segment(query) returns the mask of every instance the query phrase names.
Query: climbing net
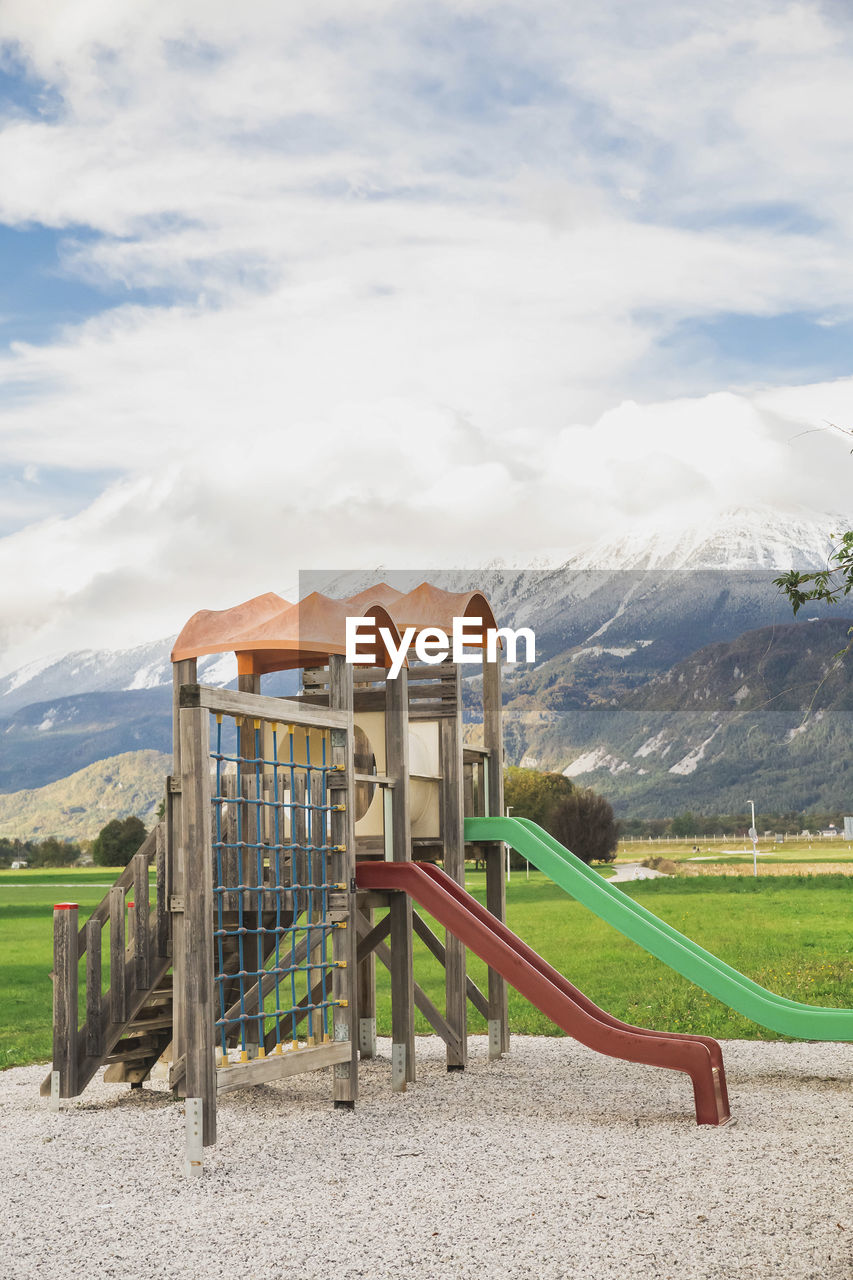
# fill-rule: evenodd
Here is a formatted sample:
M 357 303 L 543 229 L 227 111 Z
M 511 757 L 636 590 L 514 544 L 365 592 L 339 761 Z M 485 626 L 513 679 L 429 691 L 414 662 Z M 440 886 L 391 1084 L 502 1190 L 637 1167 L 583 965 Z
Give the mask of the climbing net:
M 215 714 L 211 738 L 214 877 L 214 973 L 218 1000 L 216 1030 L 223 1066 L 229 1062 L 229 1048 L 241 1061 L 329 1041 L 332 1008 L 341 1002 L 333 997 L 331 934 L 343 925 L 329 918 L 329 893 L 347 887 L 340 882 L 344 846 L 331 843 L 332 813 L 345 807 L 335 802 L 335 765 L 329 763 L 329 731 Z

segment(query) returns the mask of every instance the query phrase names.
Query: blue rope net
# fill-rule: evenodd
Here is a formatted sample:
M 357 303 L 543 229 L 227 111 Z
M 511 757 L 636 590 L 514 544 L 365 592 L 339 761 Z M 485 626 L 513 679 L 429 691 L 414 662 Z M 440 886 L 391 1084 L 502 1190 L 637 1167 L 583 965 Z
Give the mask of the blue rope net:
M 213 806 L 214 900 L 215 905 L 214 964 L 218 1000 L 217 1037 L 224 1061 L 235 1049 L 244 1062 L 253 1051 L 261 1056 L 330 1040 L 333 1007 L 331 941 L 332 931 L 342 926 L 329 918 L 329 893 L 345 886 L 329 877 L 342 848 L 331 843 L 331 813 L 340 808 L 328 783 L 337 766 L 328 763 L 327 734 L 264 721 L 215 716 L 211 753 L 215 783 Z

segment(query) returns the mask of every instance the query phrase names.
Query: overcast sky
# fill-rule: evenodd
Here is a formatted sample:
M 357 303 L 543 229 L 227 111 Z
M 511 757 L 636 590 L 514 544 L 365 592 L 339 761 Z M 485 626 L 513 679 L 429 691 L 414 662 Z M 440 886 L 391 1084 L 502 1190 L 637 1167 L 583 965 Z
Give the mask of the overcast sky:
M 828 420 L 853 426 L 853 10 L 846 4 L 661 0 L 420 3 L 415 0 L 250 0 L 4 1 L 0 13 L 0 580 L 3 586 L 0 669 L 79 646 L 136 644 L 175 631 L 197 607 L 222 607 L 262 591 L 293 589 L 300 568 L 480 562 L 500 556 L 524 566 L 640 522 L 710 518 L 717 509 L 753 502 L 849 512 L 850 441 L 833 431 L 799 434 Z

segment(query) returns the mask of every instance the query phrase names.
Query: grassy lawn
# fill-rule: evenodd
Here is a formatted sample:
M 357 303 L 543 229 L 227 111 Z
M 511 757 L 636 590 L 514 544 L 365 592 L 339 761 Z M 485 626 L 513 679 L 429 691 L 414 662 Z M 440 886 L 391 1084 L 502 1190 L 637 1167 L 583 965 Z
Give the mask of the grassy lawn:
M 721 866 L 742 865 L 753 866 L 752 845 L 750 840 L 733 838 L 712 840 L 701 838 L 697 840 L 620 840 L 616 858 L 617 863 L 641 861 L 648 858 L 659 857 L 669 859 L 677 863 L 686 862 L 703 869 L 715 870 L 718 862 Z M 783 864 L 809 864 L 820 865 L 840 863 L 853 863 L 853 844 L 841 838 L 825 839 L 817 837 L 810 839 L 791 839 L 776 845 L 772 839 L 759 839 L 758 844 L 759 863 L 768 866 Z
M 851 918 L 853 878 L 821 874 L 808 877 L 727 878 L 708 876 L 630 883 L 625 888 L 644 905 L 743 972 L 780 994 L 815 1004 L 853 1007 Z M 598 920 L 533 869 L 529 877 L 514 871 L 508 893 L 508 925 L 601 1006 L 627 1021 L 651 1028 L 707 1033 L 722 1038 L 774 1039 L 779 1038 L 729 1010 Z M 57 900 L 78 902 L 81 923 L 102 898 L 113 877 L 107 870 L 0 872 L 0 1067 L 49 1059 L 51 1048 L 52 907 Z M 536 1009 L 510 991 L 510 1027 L 516 1034 L 556 1034 L 556 1030 Z M 415 938 L 416 979 L 440 1008 L 443 1001 L 443 971 Z M 380 1034 L 390 1034 L 390 979 L 377 960 L 378 1020 Z M 468 871 L 468 889 L 485 900 L 485 873 Z M 485 966 L 469 953 L 469 971 L 478 985 L 485 988 Z M 469 1006 L 471 1031 L 485 1031 L 484 1021 Z M 417 1031 L 429 1032 L 428 1024 L 417 1014 Z

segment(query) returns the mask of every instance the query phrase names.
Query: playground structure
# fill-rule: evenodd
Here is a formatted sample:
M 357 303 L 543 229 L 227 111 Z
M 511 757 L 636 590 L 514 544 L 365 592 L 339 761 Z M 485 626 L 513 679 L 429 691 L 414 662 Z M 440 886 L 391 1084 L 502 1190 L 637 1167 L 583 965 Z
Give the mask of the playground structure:
M 390 970 L 392 1014 L 391 1087 L 401 1091 L 416 1078 L 414 1012 L 417 1007 L 444 1042 L 448 1071 L 467 1067 L 467 1001 L 487 1018 L 490 1059 L 508 1050 L 507 983 L 511 983 L 570 1035 L 603 1054 L 684 1072 L 692 1081 L 697 1123 L 724 1124 L 729 1113 L 721 1048 L 710 1038 L 648 1031 L 622 1023 L 601 1010 L 506 928 L 502 841 L 511 842 L 578 897 L 576 879 L 591 901 L 603 881 L 530 824 L 503 818 L 501 660 L 486 661 L 486 633 L 496 622 L 482 592 L 447 593 L 427 583 L 404 595 L 383 583 L 343 602 L 314 593 L 295 605 L 271 593 L 231 609 L 193 615 L 174 648 L 174 767 L 166 786 L 166 814 L 81 930 L 73 903 L 55 908 L 54 1068 L 41 1088 L 57 1102 L 80 1093 L 103 1065 L 106 1080 L 140 1086 L 158 1062 L 176 1093 L 187 1098 L 189 1173 L 201 1170 L 201 1146 L 215 1143 L 218 1094 L 330 1066 L 334 1106 L 351 1109 L 357 1099 L 359 1059 L 376 1056 L 375 959 Z M 406 627 L 452 629 L 453 617 L 465 617 L 482 656 L 483 741 L 475 747 L 462 741 L 462 666 L 421 661 L 410 647 L 407 665 L 391 680 L 389 651 L 380 638 L 361 666 L 345 661 L 346 618 L 371 617 L 398 643 Z M 415 933 L 445 969 L 445 1007 L 437 1007 L 412 978 Z M 197 684 L 197 658 L 229 650 L 238 656 L 238 690 L 230 691 Z M 486 865 L 486 908 L 464 890 L 466 839 Z M 299 668 L 302 693 L 292 698 L 268 697 L 261 688 L 264 674 Z M 466 974 L 466 946 L 488 964 L 488 990 L 480 991 Z M 85 1018 L 78 1026 L 78 990 L 85 985 Z M 445 927 L 446 938 L 437 936 L 422 911 Z M 109 955 L 109 982 L 102 982 L 102 950 Z M 149 902 L 149 864 L 155 869 L 153 902 Z M 681 943 L 666 939 L 677 960 Z

